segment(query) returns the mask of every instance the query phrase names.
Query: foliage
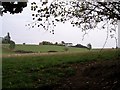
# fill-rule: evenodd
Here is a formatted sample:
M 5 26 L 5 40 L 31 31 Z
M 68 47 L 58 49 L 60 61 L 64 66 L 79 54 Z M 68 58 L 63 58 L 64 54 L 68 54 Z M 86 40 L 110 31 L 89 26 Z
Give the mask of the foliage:
M 23 43 L 23 45 L 26 45 L 26 43 Z
M 14 41 L 10 41 L 10 43 L 9 47 L 11 50 L 15 49 L 15 42 Z
M 60 44 L 65 45 L 65 42 L 63 41 L 60 42 L 62 43 Z
M 117 20 L 120 20 L 120 1 L 114 2 L 94 2 L 91 0 L 90 1 L 90 2 L 81 1 L 81 2 L 78 0 L 54 0 L 53 2 L 49 3 L 48 4 L 48 0 L 44 0 L 46 1 L 41 1 L 40 4 L 34 3 L 36 2 L 31 3 L 31 10 L 36 12 L 32 14 L 34 20 L 32 24 L 29 24 L 27 25 L 33 28 L 35 27 L 33 26 L 38 26 L 38 27 L 42 26 L 45 30 L 48 30 L 50 27 L 51 31 L 50 32 L 54 34 L 54 28 L 57 24 L 57 22 L 59 22 L 66 23 L 64 22 L 68 21 L 74 26 L 76 26 L 82 29 L 82 31 L 85 31 L 89 29 L 95 29 L 93 28 L 97 27 L 98 23 L 102 22 L 103 24 L 101 28 L 104 29 L 106 24 L 108 24 L 108 22 L 109 21 L 111 25 L 116 25 L 118 23 Z M 111 31 L 113 31 L 116 29 L 114 27 L 114 30 L 111 29 Z M 52 30 L 51 28 L 52 26 Z
M 16 2 L 18 3 L 12 2 L 2 2 L 3 9 L 2 13 L 7 13 L 7 11 L 11 13 L 9 14 L 21 13 L 23 11 L 23 7 L 24 9 L 27 5 L 27 2 L 26 1 L 24 2 Z
M 87 43 L 87 47 L 90 51 L 92 49 L 92 45 L 89 43 L 88 45 Z
M 55 45 L 58 45 L 58 42 L 55 42 Z
M 75 47 L 84 48 L 88 48 L 86 46 L 79 44 L 76 45 L 71 47 Z
M 40 45 L 53 45 L 53 43 L 48 41 L 44 41 L 40 43 L 38 44 Z

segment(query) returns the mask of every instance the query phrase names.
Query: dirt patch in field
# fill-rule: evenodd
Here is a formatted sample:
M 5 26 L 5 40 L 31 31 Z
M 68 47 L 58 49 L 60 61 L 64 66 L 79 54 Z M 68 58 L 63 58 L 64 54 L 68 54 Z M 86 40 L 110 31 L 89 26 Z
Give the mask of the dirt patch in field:
M 63 83 L 58 87 L 55 87 L 54 90 L 64 90 L 62 89 L 69 90 L 120 90 L 120 58 L 119 58 L 115 60 L 99 61 L 95 61 L 77 64 L 71 64 L 70 66 L 74 68 L 76 70 L 76 74 L 74 76 L 64 79 L 65 80 L 61 82 Z
M 65 55 L 72 54 L 74 53 L 70 52 L 60 52 L 52 51 L 48 51 L 50 52 L 37 53 L 31 53 L 33 52 L 29 53 L 22 53 L 8 54 L 2 54 L 2 57 L 15 57 L 28 56 L 41 56 L 54 55 L 61 55 L 65 54 L 63 55 L 67 54 Z M 77 52 L 76 53 L 77 55 Z M 78 53 L 79 53 L 79 52 L 78 51 Z M 1 58 L 1 57 L 0 56 L 0 58 Z
M 17 50 L 13 52 L 20 54 L 21 52 L 21 54 L 28 53 L 36 53 L 32 51 L 27 51 L 21 50 Z

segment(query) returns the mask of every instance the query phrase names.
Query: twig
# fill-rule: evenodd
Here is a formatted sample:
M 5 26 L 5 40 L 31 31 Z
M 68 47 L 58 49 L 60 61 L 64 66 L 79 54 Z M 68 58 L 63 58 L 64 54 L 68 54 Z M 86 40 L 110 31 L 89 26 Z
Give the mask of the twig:
M 104 48 L 107 42 L 109 34 L 109 26 L 107 24 L 107 36 L 104 44 L 101 50 L 100 49 L 100 53 Z M 107 22 L 108 24 L 108 21 Z

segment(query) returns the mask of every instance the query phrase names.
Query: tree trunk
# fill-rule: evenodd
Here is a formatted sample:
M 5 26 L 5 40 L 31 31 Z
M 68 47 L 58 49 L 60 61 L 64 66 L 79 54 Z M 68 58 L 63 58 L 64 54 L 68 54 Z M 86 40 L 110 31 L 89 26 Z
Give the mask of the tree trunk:
M 120 20 L 118 20 L 118 48 L 120 48 Z

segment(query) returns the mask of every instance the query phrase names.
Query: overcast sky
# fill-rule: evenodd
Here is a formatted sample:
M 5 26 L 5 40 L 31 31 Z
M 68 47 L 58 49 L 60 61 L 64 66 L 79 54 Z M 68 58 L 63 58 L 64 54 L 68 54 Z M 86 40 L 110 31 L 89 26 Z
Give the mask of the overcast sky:
M 24 26 L 32 22 L 32 17 L 31 13 L 32 13 L 30 9 L 30 3 L 27 4 L 29 5 L 25 8 L 24 9 L 22 13 L 18 14 L 10 15 L 12 14 L 6 13 L 1 17 L 0 18 L 0 24 L 2 27 L 2 33 L 0 33 L 0 37 L 3 36 L 1 37 L 5 36 L 9 31 L 12 40 L 16 42 L 18 44 L 26 43 L 27 44 L 39 44 L 39 42 L 45 41 L 49 41 L 54 43 L 57 42 L 65 41 L 67 43 L 79 44 L 88 45 L 86 44 L 91 43 L 93 48 L 99 48 L 103 47 L 103 45 L 105 41 L 107 34 L 106 30 L 100 30 L 96 29 L 92 30 L 86 35 L 85 34 L 84 40 L 82 40 L 83 38 L 84 32 L 80 32 L 82 31 L 80 29 L 76 27 L 72 27 L 72 25 L 68 22 L 64 24 L 61 23 L 56 26 L 58 27 L 55 27 L 55 34 L 51 34 L 49 31 L 45 31 L 45 30 L 41 28 L 37 28 L 29 29 L 29 27 Z M 115 47 L 115 39 L 109 37 L 107 42 L 106 47 Z M 31 1 L 33 0 L 29 0 Z

